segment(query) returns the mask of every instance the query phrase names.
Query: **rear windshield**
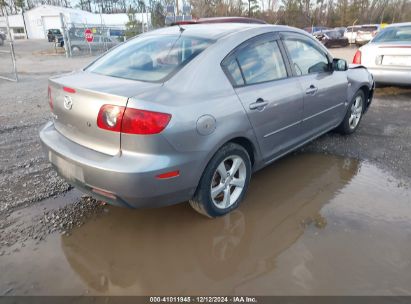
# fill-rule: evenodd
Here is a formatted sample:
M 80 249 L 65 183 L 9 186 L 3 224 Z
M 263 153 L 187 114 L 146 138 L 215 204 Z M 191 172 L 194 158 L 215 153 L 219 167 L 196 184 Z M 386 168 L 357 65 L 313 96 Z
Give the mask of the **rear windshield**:
M 324 33 L 330 38 L 333 39 L 337 39 L 342 37 L 342 34 L 340 32 L 336 31 L 328 31 Z
M 367 32 L 372 32 L 377 30 L 379 28 L 376 26 L 365 26 L 361 27 L 360 31 Z
M 192 37 L 186 37 L 182 35 L 162 35 L 156 36 L 138 37 L 114 49 L 96 61 L 86 69 L 87 71 L 104 75 L 135 80 L 154 82 L 158 82 L 170 77 L 177 71 L 200 53 L 213 42 L 207 39 Z
M 405 26 L 401 27 L 389 27 L 384 29 L 376 35 L 376 37 L 371 41 L 374 42 L 394 42 L 398 41 L 399 42 L 403 41 L 407 42 L 411 42 L 411 26 Z

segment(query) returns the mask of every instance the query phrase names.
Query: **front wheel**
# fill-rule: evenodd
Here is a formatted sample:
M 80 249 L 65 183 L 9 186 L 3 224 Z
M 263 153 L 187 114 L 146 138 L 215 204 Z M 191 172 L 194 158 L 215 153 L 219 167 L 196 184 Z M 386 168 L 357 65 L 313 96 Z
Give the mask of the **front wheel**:
M 338 131 L 343 134 L 351 134 L 355 132 L 359 125 L 362 118 L 364 112 L 365 102 L 365 95 L 363 90 L 359 90 L 354 96 L 349 106 L 346 114 L 341 124 L 337 128 Z
M 221 216 L 226 214 L 238 207 L 244 196 L 248 187 L 251 175 L 251 163 L 249 153 L 241 146 L 234 143 L 228 143 L 219 150 L 210 161 L 205 170 L 193 197 L 189 202 L 192 207 L 198 212 L 211 218 Z

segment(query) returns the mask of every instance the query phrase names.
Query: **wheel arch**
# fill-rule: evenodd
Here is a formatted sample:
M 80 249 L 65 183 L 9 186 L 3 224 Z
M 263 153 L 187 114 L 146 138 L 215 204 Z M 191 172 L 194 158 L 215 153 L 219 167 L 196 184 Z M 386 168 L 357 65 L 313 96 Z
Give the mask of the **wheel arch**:
M 220 149 L 224 146 L 229 143 L 235 143 L 241 146 L 246 150 L 250 157 L 252 172 L 259 168 L 258 164 L 259 162 L 259 152 L 257 144 L 251 139 L 246 136 L 241 135 L 237 135 L 226 139 L 221 142 L 211 152 L 207 157 L 207 158 L 202 165 L 200 173 L 196 182 L 196 189 L 203 175 L 205 170 L 209 164 L 212 159 Z

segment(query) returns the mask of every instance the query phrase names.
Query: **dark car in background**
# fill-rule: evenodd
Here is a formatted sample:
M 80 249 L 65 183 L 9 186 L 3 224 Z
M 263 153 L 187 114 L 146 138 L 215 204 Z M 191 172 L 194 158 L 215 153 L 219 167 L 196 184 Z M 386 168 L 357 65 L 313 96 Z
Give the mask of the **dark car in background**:
M 344 35 L 347 29 L 346 27 L 337 27 L 333 29 L 337 31 L 342 35 Z
M 349 45 L 349 41 L 348 40 L 340 31 L 336 30 L 326 30 L 328 31 L 317 32 L 313 33 L 313 36 L 319 40 L 322 44 L 328 48 L 335 46 L 341 47 L 345 47 Z
M 310 26 L 312 27 L 307 27 L 303 29 L 305 31 L 311 34 L 317 32 L 321 32 L 326 30 L 330 30 L 331 28 L 323 26 Z
M 57 38 L 62 40 L 63 36 L 60 30 L 61 29 L 48 29 L 47 34 L 48 42 L 55 42 Z

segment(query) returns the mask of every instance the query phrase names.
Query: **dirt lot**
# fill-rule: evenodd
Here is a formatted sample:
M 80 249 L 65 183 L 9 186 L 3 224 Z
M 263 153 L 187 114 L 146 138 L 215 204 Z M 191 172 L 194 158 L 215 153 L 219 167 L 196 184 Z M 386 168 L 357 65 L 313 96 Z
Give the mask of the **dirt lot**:
M 241 208 L 229 216 L 211 222 L 197 215 L 185 204 L 156 210 L 128 210 L 111 207 L 80 194 L 58 177 L 44 157 L 38 136 L 39 128 L 50 118 L 46 95 L 47 77 L 82 67 L 93 58 L 66 59 L 61 55 L 54 55 L 49 43 L 41 41 L 16 43 L 20 82 L 13 83 L 0 80 L 0 94 L 2 105 L 0 116 L 0 266 L 0 294 L 244 294 L 411 294 L 411 265 L 409 261 L 411 222 L 411 88 L 379 87 L 372 105 L 356 134 L 346 137 L 330 133 L 256 174 L 246 200 Z M 355 48 L 331 49 L 334 56 L 351 60 Z M 0 65 L 6 59 L 0 55 Z M 173 280 L 178 275 L 182 280 Z

